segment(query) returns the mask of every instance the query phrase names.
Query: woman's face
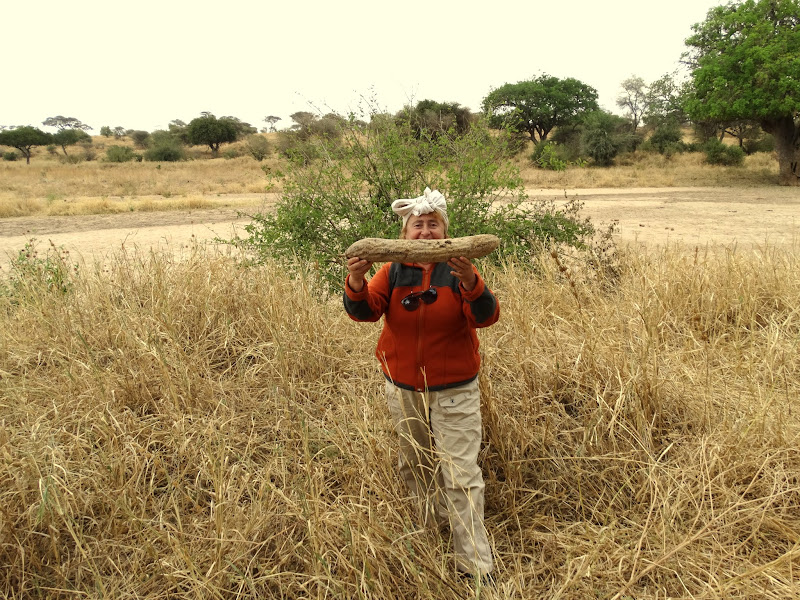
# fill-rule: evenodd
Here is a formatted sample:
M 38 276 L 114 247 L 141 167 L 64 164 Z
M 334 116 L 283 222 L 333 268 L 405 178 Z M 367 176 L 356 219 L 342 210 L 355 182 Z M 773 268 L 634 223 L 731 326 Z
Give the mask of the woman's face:
M 440 216 L 436 212 L 426 214 L 417 216 L 412 215 L 408 220 L 405 229 L 405 239 L 445 239 L 445 228 Z

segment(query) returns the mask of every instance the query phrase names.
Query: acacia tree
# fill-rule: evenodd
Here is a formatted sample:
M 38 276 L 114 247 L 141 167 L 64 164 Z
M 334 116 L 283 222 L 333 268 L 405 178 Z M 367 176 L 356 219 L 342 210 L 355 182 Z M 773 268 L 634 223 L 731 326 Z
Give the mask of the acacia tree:
M 520 133 L 527 133 L 535 145 L 545 140 L 554 127 L 569 125 L 575 122 L 585 113 L 598 110 L 597 90 L 573 78 L 560 79 L 549 75 L 542 75 L 535 79 L 514 84 L 506 84 L 490 92 L 484 100 L 482 105 L 492 127 Z
M 57 131 L 52 137 L 52 142 L 61 147 L 65 156 L 68 156 L 67 147 L 85 141 L 91 142 L 91 138 L 84 130 L 67 128 Z
M 73 117 L 66 117 L 60 115 L 53 117 L 49 117 L 42 123 L 44 126 L 53 127 L 60 131 L 69 129 L 87 131 L 93 128 L 90 125 L 84 124 L 80 120 Z
M 68 156 L 67 147 L 82 141 L 91 140 L 91 138 L 86 132 L 92 129 L 90 125 L 82 123 L 79 119 L 72 117 L 66 117 L 58 115 L 53 117 L 49 117 L 42 122 L 43 126 L 56 128 L 57 132 L 53 136 L 52 141 L 61 147 L 65 156 Z
M 212 152 L 212 155 L 217 157 L 220 145 L 223 143 L 235 142 L 239 136 L 239 130 L 236 124 L 229 118 L 217 119 L 212 113 L 203 113 L 202 116 L 194 119 L 189 123 L 187 131 L 187 138 L 192 145 L 208 145 Z
M 271 115 L 262 119 L 269 124 L 269 132 L 275 132 L 276 130 L 275 124 L 282 119 L 277 116 Z
M 686 103 L 686 111 L 695 121 L 712 120 L 722 121 L 757 120 L 764 130 L 774 136 L 781 184 L 800 186 L 800 29 L 800 0 L 746 0 L 710 9 L 704 22 L 693 26 L 694 35 L 685 40 L 689 50 L 685 55 L 690 68 L 694 88 Z
M 52 140 L 52 135 L 42 131 L 38 128 L 30 126 L 23 126 L 0 131 L 0 145 L 13 147 L 20 151 L 26 159 L 26 164 L 30 164 L 31 153 L 33 147 L 50 144 Z

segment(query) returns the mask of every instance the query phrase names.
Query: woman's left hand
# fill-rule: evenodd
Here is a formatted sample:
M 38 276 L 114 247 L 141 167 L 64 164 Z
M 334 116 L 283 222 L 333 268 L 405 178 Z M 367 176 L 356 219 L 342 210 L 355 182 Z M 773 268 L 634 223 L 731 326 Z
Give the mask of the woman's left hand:
M 463 257 L 455 257 L 447 261 L 447 263 L 452 269 L 451 274 L 458 278 L 463 286 L 467 291 L 471 291 L 476 286 L 476 276 L 471 262 L 468 258 L 461 256 Z

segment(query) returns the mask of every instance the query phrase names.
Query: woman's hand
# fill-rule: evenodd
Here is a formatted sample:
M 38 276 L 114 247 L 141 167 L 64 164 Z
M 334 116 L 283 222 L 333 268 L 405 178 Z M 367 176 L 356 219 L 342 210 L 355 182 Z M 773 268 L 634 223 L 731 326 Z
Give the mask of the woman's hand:
M 471 291 L 475 287 L 477 279 L 470 259 L 463 257 L 455 257 L 449 260 L 447 263 L 452 269 L 451 274 L 458 278 L 461 282 L 462 286 L 468 291 Z
M 371 268 L 373 263 L 353 256 L 352 258 L 348 259 L 347 266 L 349 273 L 348 286 L 355 292 L 359 292 L 363 289 L 365 282 L 365 276 Z

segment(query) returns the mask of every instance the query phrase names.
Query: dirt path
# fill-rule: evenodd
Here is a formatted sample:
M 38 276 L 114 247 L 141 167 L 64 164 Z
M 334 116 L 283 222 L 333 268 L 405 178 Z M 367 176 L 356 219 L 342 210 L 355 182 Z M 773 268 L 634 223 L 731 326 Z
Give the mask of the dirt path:
M 724 244 L 748 245 L 769 243 L 782 245 L 800 241 L 800 191 L 796 188 L 774 187 L 752 188 L 671 188 L 567 190 L 567 196 L 576 196 L 584 202 L 584 212 L 595 223 L 618 222 L 617 238 L 622 241 L 636 241 L 652 244 L 678 242 L 689 245 Z M 529 190 L 530 195 L 553 194 L 552 190 L 545 191 Z
M 583 211 L 596 224 L 617 222 L 619 241 L 655 244 L 678 242 L 690 245 L 721 244 L 789 244 L 800 240 L 800 190 L 780 187 L 752 188 L 660 188 L 557 190 L 528 190 L 529 197 L 562 199 L 576 197 L 584 203 Z M 7 269 L 9 257 L 14 255 L 32 238 L 67 249 L 71 254 L 89 260 L 102 260 L 122 248 L 182 250 L 195 242 L 209 242 L 215 238 L 229 239 L 247 223 L 248 219 L 237 214 L 243 209 L 221 208 L 216 209 L 158 212 L 141 212 L 65 217 L 28 217 L 0 219 L 0 269 Z M 263 201 L 257 200 L 252 203 L 252 210 L 257 210 Z

